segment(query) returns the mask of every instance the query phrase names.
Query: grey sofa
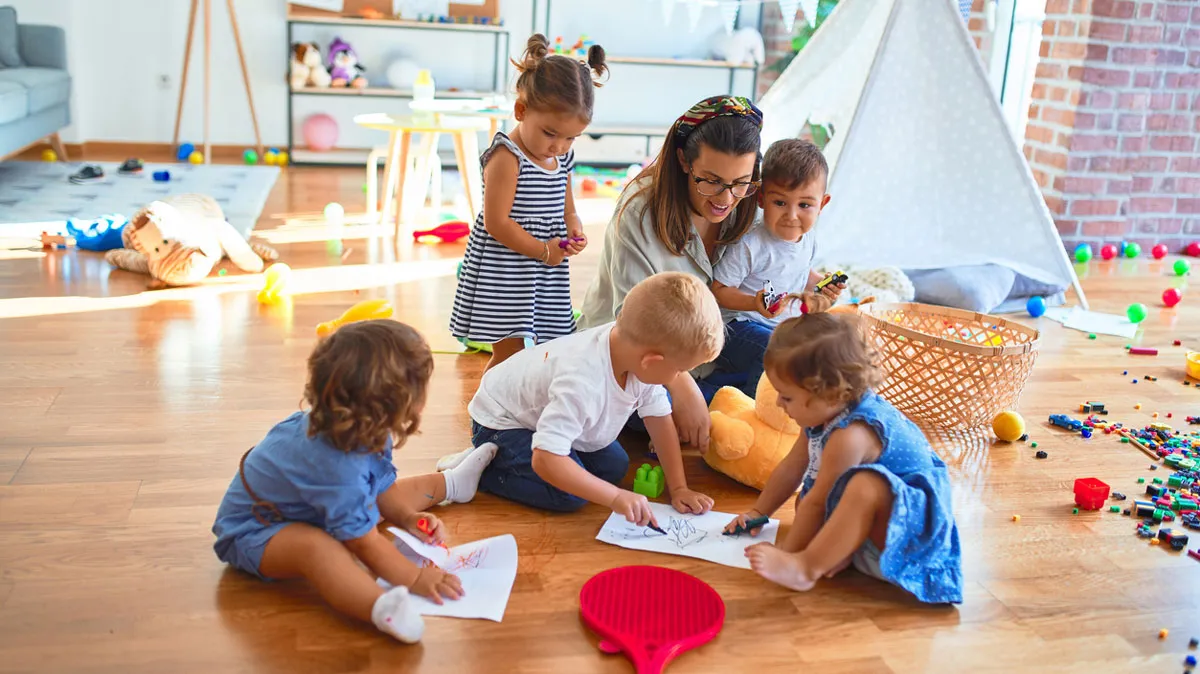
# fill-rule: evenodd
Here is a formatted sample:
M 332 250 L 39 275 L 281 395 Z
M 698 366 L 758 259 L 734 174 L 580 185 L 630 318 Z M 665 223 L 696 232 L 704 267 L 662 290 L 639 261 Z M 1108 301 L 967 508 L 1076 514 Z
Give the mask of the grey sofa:
M 62 156 L 63 152 L 57 132 L 70 124 L 70 105 L 71 79 L 67 69 L 66 40 L 64 31 L 57 27 L 19 24 L 14 7 L 0 7 L 0 160 L 42 139 L 48 139 Z

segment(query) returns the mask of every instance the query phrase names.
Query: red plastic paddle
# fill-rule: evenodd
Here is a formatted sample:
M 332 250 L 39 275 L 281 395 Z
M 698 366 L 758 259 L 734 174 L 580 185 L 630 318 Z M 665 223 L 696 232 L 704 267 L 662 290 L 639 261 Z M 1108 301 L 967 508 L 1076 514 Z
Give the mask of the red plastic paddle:
M 638 674 L 661 674 L 669 661 L 684 651 L 703 645 L 714 638 L 723 626 L 725 608 L 722 599 L 708 584 L 686 573 L 657 566 L 626 566 L 607 570 L 594 576 L 585 583 L 580 594 L 580 608 L 582 621 L 601 637 L 599 648 L 606 653 L 624 652 L 632 661 Z

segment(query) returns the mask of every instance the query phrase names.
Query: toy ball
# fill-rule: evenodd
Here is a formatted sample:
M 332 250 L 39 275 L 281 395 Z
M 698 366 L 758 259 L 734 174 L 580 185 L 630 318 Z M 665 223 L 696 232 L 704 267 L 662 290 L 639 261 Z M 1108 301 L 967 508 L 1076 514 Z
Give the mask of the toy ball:
M 1141 254 L 1141 249 L 1139 244 L 1131 242 L 1126 245 L 1125 250 L 1125 257 L 1132 259 L 1137 257 Z
M 1103 260 L 1110 260 L 1114 258 L 1117 254 L 1117 250 L 1115 246 L 1111 244 L 1106 244 L 1101 247 L 1100 254 Z
M 289 153 L 286 151 L 281 151 L 277 153 L 276 160 L 276 165 L 282 167 L 288 165 L 289 161 Z
M 291 271 L 289 266 L 284 263 L 274 263 L 264 271 L 264 285 L 257 295 L 257 299 L 260 304 L 269 305 L 276 304 L 288 294 L 288 287 Z
M 344 219 L 345 213 L 344 207 L 340 204 L 336 202 L 332 202 L 327 204 L 323 211 L 325 219 L 329 221 L 340 221 Z
M 1074 256 L 1077 262 L 1085 263 L 1091 260 L 1093 256 L 1093 250 L 1089 244 L 1079 244 L 1074 251 Z
M 1190 256 L 1196 257 L 1200 257 L 1200 242 L 1193 242 L 1188 244 L 1186 248 L 1186 254 Z
M 203 164 L 205 160 L 204 154 L 199 151 L 193 151 L 188 157 L 188 161 L 192 164 Z
M 1174 263 L 1173 268 L 1174 273 L 1179 276 L 1183 276 L 1190 272 L 1190 262 L 1180 259 Z
M 188 160 L 191 155 L 195 150 L 195 146 L 190 143 L 183 143 L 177 150 L 177 160 L 182 161 Z
M 1181 301 L 1182 296 L 1178 289 L 1174 288 L 1167 288 L 1162 294 L 1162 300 L 1165 306 L 1169 307 L 1173 307 Z
M 42 160 L 46 162 L 54 162 L 58 161 L 58 156 L 56 152 L 52 149 L 46 149 L 42 151 L 41 156 Z
M 1133 303 L 1126 309 L 1127 316 L 1132 323 L 1139 323 L 1146 319 L 1147 313 L 1147 309 L 1144 304 L 1138 303 Z
M 403 90 L 409 90 L 413 89 L 419 73 L 421 69 L 416 62 L 410 59 L 399 59 L 394 61 L 387 67 L 385 75 L 387 81 L 392 88 Z
M 1007 410 L 1000 413 L 993 419 L 992 426 L 993 431 L 997 438 L 1006 442 L 1014 442 L 1020 439 L 1025 433 L 1025 422 L 1023 418 L 1018 412 Z
M 581 190 L 585 193 L 595 193 L 598 186 L 597 181 L 593 178 L 584 178 L 581 182 Z
M 1161 259 L 1167 255 L 1168 251 L 1166 244 L 1159 244 L 1155 245 L 1152 249 L 1152 256 L 1156 259 Z
M 259 159 L 258 155 L 256 151 L 252 149 L 246 149 L 243 154 L 243 161 L 248 165 L 252 165 L 257 164 Z
M 273 149 L 270 149 L 264 152 L 263 159 L 264 163 L 270 166 L 273 166 L 277 164 L 279 154 L 277 150 Z
M 302 135 L 308 148 L 315 151 L 327 151 L 333 148 L 336 144 L 339 134 L 336 120 L 328 114 L 319 113 L 310 116 L 303 121 Z
M 1029 315 L 1035 318 L 1039 317 L 1045 314 L 1046 310 L 1046 304 L 1044 298 L 1037 296 L 1033 296 L 1027 301 L 1026 308 Z
M 160 171 L 157 171 L 152 174 L 152 177 L 155 182 L 169 182 L 171 177 L 169 171 L 164 170 Z

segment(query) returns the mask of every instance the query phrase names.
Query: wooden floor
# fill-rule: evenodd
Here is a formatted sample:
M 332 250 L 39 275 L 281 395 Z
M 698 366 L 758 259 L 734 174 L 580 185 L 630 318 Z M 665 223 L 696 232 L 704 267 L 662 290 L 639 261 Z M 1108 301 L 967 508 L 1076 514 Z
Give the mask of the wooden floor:
M 442 511 L 457 542 L 510 532 L 518 539 L 521 566 L 503 623 L 431 618 L 423 644 L 409 647 L 328 611 L 303 585 L 262 583 L 226 568 L 213 556 L 210 525 L 242 452 L 297 406 L 315 326 L 365 297 L 385 297 L 440 350 L 457 350 L 446 329 L 462 245 L 401 245 L 399 253 L 351 226 L 339 243 L 315 218 L 281 221 L 283 214 L 314 216 L 330 200 L 361 211 L 361 171 L 297 168 L 284 172 L 267 205 L 259 231 L 295 270 L 292 303 L 267 309 L 253 299 L 261 278 L 231 272 L 197 288 L 144 292 L 144 279 L 110 269 L 96 253 L 0 250 L 0 593 L 0 672 L 628 672 L 625 658 L 602 655 L 577 615 L 580 584 L 595 573 L 617 565 L 648 563 L 686 570 L 711 584 L 727 602 L 727 622 L 717 640 L 669 665 L 670 672 L 1180 672 L 1190 636 L 1200 633 L 1200 564 L 1134 537 L 1130 519 L 1104 512 L 1071 515 L 1073 479 L 1094 474 L 1133 496 L 1138 476 L 1153 476 L 1142 453 L 1103 436 L 1087 441 L 1046 427 L 1045 418 L 1093 398 L 1110 404 L 1110 420 L 1143 425 L 1154 411 L 1174 413 L 1173 424 L 1200 410 L 1200 389 L 1182 387 L 1183 354 L 1170 340 L 1198 344 L 1200 310 L 1187 300 L 1175 311 L 1157 309 L 1157 297 L 1170 282 L 1168 264 L 1144 260 L 1093 264 L 1082 281 L 1095 309 L 1119 312 L 1132 300 L 1152 306 L 1142 343 L 1161 347 L 1159 358 L 1127 357 L 1118 338 L 1089 339 L 1043 320 L 1043 350 L 1021 406 L 1046 461 L 1025 445 L 994 445 L 982 436 L 940 436 L 936 445 L 952 471 L 966 582 L 965 602 L 958 608 L 925 608 L 895 589 L 850 571 L 804 595 L 785 591 L 748 572 L 677 557 L 622 550 L 593 540 L 607 512 L 595 506 L 565 517 L 515 507 L 488 495 Z M 439 355 L 422 434 L 395 457 L 401 475 L 432 470 L 437 456 L 466 446 L 469 421 L 464 407 L 476 388 L 484 357 Z M 713 495 L 724 512 L 749 508 L 755 494 L 708 469 L 694 453 L 686 457 L 690 484 Z M 589 229 L 594 246 L 572 267 L 574 293 L 580 299 L 597 261 L 605 205 L 599 203 Z M 645 447 L 630 438 L 635 466 Z M 1149 373 L 1161 381 L 1130 384 Z

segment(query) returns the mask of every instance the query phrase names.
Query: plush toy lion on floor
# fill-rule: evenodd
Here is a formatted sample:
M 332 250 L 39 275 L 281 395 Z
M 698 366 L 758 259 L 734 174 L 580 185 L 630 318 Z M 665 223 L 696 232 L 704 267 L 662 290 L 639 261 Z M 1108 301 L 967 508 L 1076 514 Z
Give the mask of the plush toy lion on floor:
M 262 272 L 265 262 L 274 262 L 278 257 L 277 251 L 267 246 L 248 242 L 227 222 L 219 204 L 209 196 L 197 194 L 185 194 L 154 201 L 141 209 L 132 217 L 122 233 L 123 248 L 108 251 L 105 260 L 119 269 L 149 275 L 153 280 L 150 287 L 182 286 L 194 284 L 207 277 L 218 262 L 226 255 L 241 270 L 252 273 Z
M 778 394 L 765 374 L 759 379 L 754 400 L 747 396 L 738 388 L 727 386 L 720 389 L 715 395 L 710 405 L 711 430 L 709 447 L 703 457 L 709 466 L 741 483 L 761 491 L 775 468 L 790 451 L 799 437 L 801 429 L 778 404 Z M 874 298 L 866 298 L 858 303 L 838 306 L 828 310 L 834 312 L 857 312 L 859 305 L 871 302 Z

